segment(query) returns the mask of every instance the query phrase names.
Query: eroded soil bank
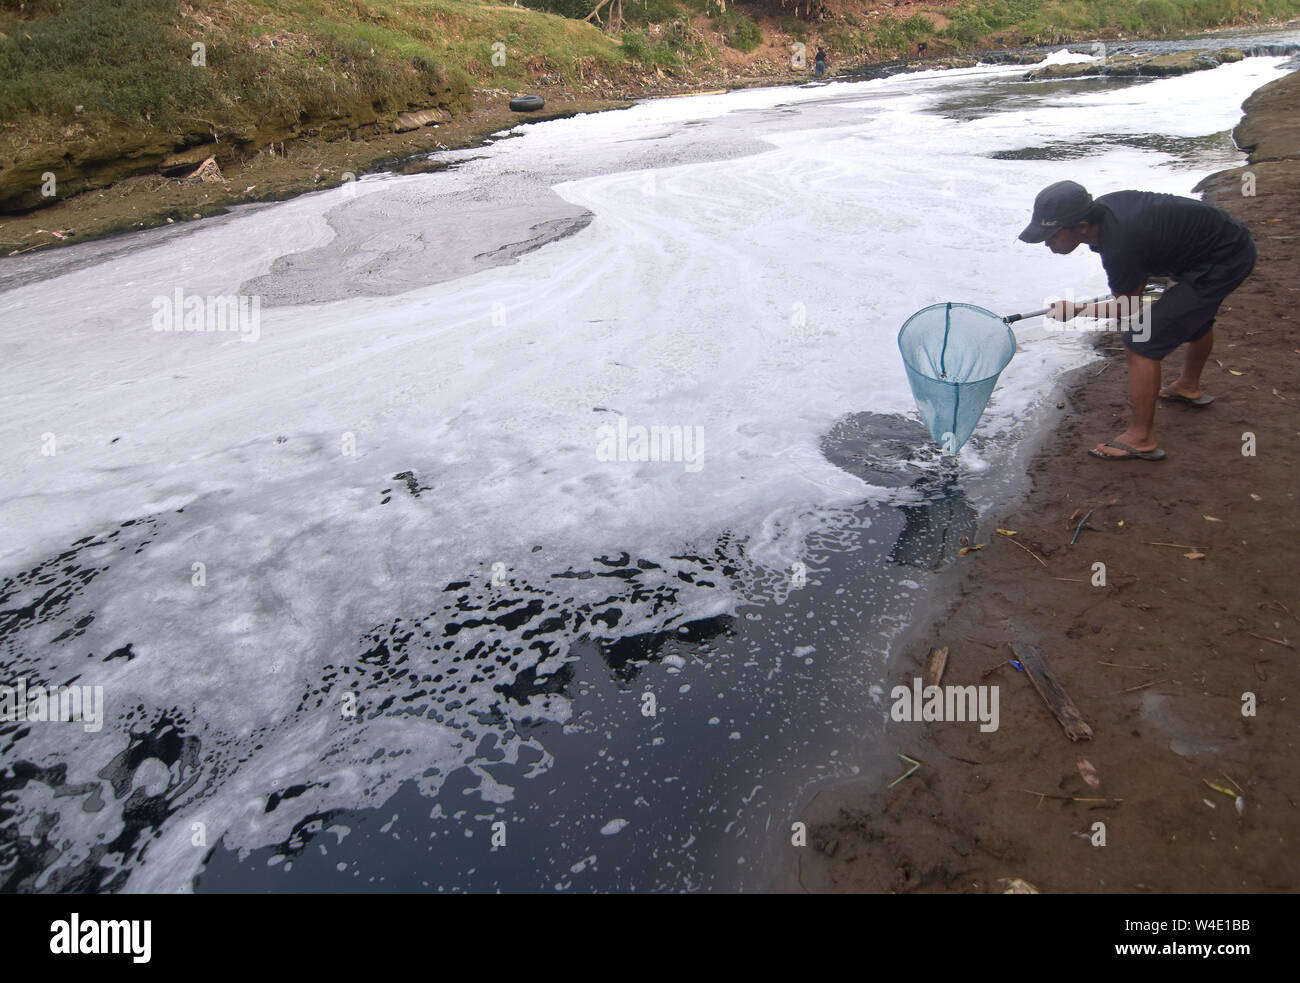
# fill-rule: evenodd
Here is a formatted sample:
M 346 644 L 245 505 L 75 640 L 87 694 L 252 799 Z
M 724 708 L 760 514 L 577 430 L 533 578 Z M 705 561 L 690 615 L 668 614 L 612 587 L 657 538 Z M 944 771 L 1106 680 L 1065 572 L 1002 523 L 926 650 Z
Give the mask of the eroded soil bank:
M 126 168 L 121 179 L 91 181 L 93 187 L 28 212 L 0 214 L 0 258 L 52 249 L 134 230 L 180 224 L 225 213 L 235 205 L 279 200 L 332 187 L 375 171 L 435 171 L 446 165 L 420 157 L 435 151 L 480 145 L 487 136 L 518 124 L 625 107 L 638 98 L 718 92 L 733 88 L 797 84 L 809 80 L 811 68 L 795 69 L 773 53 L 785 51 L 784 35 L 774 35 L 768 44 L 747 56 L 725 47 L 722 62 L 712 70 L 677 79 L 659 72 L 578 86 L 547 84 L 538 89 L 547 99 L 542 111 L 525 113 L 510 111 L 511 92 L 501 88 L 447 91 L 441 108 L 400 115 L 408 128 L 396 133 L 392 122 L 343 120 L 327 126 L 289 130 L 256 152 L 231 154 L 216 144 L 203 144 L 169 156 L 155 172 Z M 1241 56 L 1241 51 L 1221 49 L 1232 37 L 1206 34 L 1203 40 L 1149 42 L 1176 50 L 1146 50 L 1109 59 L 1105 73 L 1167 75 L 1208 69 Z M 1016 48 L 1009 38 L 1003 47 L 978 53 L 953 53 L 942 44 L 908 59 L 876 64 L 836 63 L 831 76 L 845 80 L 906 71 L 969 67 L 981 60 L 1032 65 L 1044 59 L 1048 48 Z M 1052 77 L 1102 73 L 1100 65 L 1062 65 L 1050 70 Z M 218 169 L 208 172 L 206 181 L 188 175 L 214 153 Z M 40 187 L 39 165 L 24 180 L 33 189 Z M 1080 53 L 1099 49 L 1095 43 L 1073 45 Z M 100 160 L 96 168 L 112 171 L 112 160 Z M 1241 49 L 1254 50 L 1248 37 Z M 1027 68 L 1028 75 L 1047 70 Z

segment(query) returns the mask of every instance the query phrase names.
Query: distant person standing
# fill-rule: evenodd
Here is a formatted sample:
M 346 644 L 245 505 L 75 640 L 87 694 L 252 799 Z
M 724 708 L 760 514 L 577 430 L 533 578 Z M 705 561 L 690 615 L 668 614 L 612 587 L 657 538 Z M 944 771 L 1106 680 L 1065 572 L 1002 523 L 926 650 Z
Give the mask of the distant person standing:
M 822 78 L 826 73 L 826 54 L 823 48 L 819 46 L 816 52 L 815 59 L 815 78 Z

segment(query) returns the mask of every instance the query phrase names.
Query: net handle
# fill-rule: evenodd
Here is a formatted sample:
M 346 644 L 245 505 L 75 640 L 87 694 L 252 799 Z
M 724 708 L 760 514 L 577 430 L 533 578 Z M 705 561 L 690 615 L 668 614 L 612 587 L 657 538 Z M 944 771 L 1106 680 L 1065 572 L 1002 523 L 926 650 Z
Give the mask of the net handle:
M 1053 310 L 1053 306 L 1029 312 L 1015 314 L 1004 317 L 1004 321 L 1009 324 L 1022 320 L 1044 315 Z M 1115 300 L 1115 296 L 1110 294 L 1075 303 L 1082 303 L 1086 305 L 1093 305 L 1104 301 Z M 1143 294 L 1144 297 L 1158 296 L 1163 290 L 1155 284 L 1147 288 Z

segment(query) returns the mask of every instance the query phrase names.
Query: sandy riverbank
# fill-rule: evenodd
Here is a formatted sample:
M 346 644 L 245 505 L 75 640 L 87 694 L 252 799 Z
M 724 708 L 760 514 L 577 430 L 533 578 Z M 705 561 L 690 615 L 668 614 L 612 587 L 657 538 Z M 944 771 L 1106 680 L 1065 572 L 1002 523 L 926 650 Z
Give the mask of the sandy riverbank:
M 1249 164 L 1203 181 L 1205 198 L 1248 222 L 1260 251 L 1255 273 L 1225 304 L 1216 323 L 1216 348 L 1202 381 L 1218 401 L 1205 410 L 1161 403 L 1156 434 L 1169 456 L 1162 462 L 1102 462 L 1085 451 L 1127 426 L 1127 376 L 1121 355 L 1081 370 L 1069 380 L 1055 431 L 1031 460 L 1028 497 L 985 519 L 978 541 L 989 545 L 963 558 L 951 613 L 896 658 L 888 686 L 922 677 L 932 648 L 950 648 L 945 684 L 1000 686 L 1000 726 L 995 733 L 964 723 L 893 723 L 880 759 L 905 771 L 899 752 L 923 763 L 893 789 L 844 786 L 819 794 L 798 817 L 810 824 L 810 843 L 780 887 L 816 891 L 1002 893 L 1016 877 L 1044 892 L 1275 892 L 1300 887 L 1295 837 L 1300 827 L 1296 645 L 1300 634 L 1296 437 L 1300 431 L 1300 342 L 1295 334 L 1300 230 L 1300 72 L 1262 88 L 1248 100 L 1236 140 L 1252 151 Z M 1096 734 L 1073 744 L 1023 675 L 1008 665 L 1010 642 L 1036 644 Z M 1095 767 L 1101 786 L 1086 785 L 1077 762 L 1083 757 Z M 1105 563 L 1106 587 L 1092 586 L 1094 563 Z M 1081 516 L 1093 513 L 1074 546 L 1068 545 Z M 1246 433 L 1254 434 L 1255 456 L 1242 454 Z M 1168 382 L 1182 359 L 1177 352 L 1165 368 Z M 1232 797 L 1206 783 L 1241 793 L 1241 813 Z M 1006 249 L 1024 248 L 1010 231 Z M 1013 544 L 997 527 L 1018 531 Z M 1250 173 L 1256 194 L 1243 195 Z

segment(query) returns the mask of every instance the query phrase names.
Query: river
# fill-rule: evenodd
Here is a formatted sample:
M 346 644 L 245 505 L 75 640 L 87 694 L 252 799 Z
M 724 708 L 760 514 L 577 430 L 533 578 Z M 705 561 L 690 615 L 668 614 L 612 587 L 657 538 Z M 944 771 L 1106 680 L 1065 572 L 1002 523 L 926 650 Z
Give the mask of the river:
M 0 866 L 7 891 L 727 891 L 764 889 L 788 847 L 797 804 L 823 784 L 863 776 L 889 707 L 881 688 L 891 647 L 932 602 L 936 579 L 987 508 L 1020 488 L 1023 456 L 1059 375 L 1093 357 L 1083 337 L 1017 324 L 1018 352 L 956 468 L 947 468 L 898 417 L 914 408 L 893 339 L 906 316 L 931 303 L 956 299 L 1007 314 L 1039 307 L 1047 295 L 1105 293 L 1102 267 L 1087 250 L 1062 258 L 1016 241 L 1038 188 L 1071 177 L 1096 194 L 1128 187 L 1187 194 L 1203 175 L 1242 162 L 1229 134 L 1247 94 L 1288 70 L 1279 54 L 1173 79 L 1025 83 L 1018 65 L 642 102 L 629 109 L 519 127 L 476 149 L 436 154 L 454 166 L 433 174 L 381 177 L 192 225 L 87 244 L 0 268 L 5 355 L 0 371 L 0 684 L 102 687 L 102 724 L 0 721 Z M 244 298 L 245 321 L 183 331 L 188 298 Z M 654 455 L 637 453 L 651 427 L 678 440 Z

